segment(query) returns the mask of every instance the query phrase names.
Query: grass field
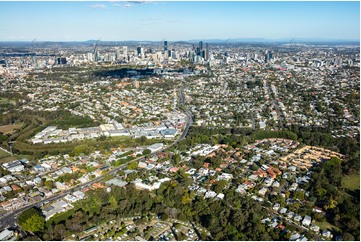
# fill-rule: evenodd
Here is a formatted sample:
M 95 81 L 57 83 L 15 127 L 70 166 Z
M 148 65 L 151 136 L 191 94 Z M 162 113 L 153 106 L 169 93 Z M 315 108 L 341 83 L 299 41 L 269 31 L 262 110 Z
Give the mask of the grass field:
M 13 156 L 9 155 L 9 156 L 1 158 L 0 159 L 0 164 L 13 161 L 16 160 L 23 159 L 21 158 L 26 158 L 30 160 L 31 158 L 31 156 L 27 155 L 15 155 Z
M 352 175 L 343 177 L 342 181 L 342 185 L 344 188 L 354 191 L 352 190 L 360 189 L 360 175 L 358 174 L 354 174 Z
M 319 221 L 313 223 L 318 226 L 319 226 L 321 230 L 330 230 L 335 229 L 333 230 L 338 230 L 338 228 L 331 224 L 326 221 L 322 222 L 317 222 Z
M 10 125 L 0 126 L 0 132 L 4 134 L 9 134 L 14 133 L 12 132 L 16 129 L 18 129 L 22 127 L 22 124 L 13 124 L 15 125 Z
M 12 156 L 10 154 L 0 149 L 0 159 L 10 156 Z

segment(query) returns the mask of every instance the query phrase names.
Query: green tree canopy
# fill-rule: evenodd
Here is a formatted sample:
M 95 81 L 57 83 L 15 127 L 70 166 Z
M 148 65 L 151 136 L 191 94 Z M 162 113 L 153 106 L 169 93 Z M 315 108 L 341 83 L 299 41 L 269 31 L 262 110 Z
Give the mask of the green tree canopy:
M 150 149 L 146 149 L 141 153 L 146 156 L 151 154 L 151 150 Z
M 19 215 L 18 220 L 19 225 L 21 226 L 23 230 L 33 232 L 42 232 L 44 228 L 45 220 L 45 218 L 41 215 L 39 211 L 34 208 L 30 208 Z

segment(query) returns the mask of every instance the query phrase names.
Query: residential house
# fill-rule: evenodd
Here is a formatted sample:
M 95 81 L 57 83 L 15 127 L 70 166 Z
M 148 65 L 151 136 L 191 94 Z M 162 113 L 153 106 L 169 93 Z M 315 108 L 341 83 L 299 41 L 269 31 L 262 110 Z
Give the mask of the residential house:
M 126 186 L 128 183 L 122 180 L 117 178 L 112 178 L 114 179 L 109 180 L 106 182 L 104 182 L 108 185 L 113 185 L 117 186 L 122 187 Z
M 83 192 L 79 191 L 76 191 L 72 194 L 79 199 L 84 199 L 85 198 L 85 194 Z
M 308 227 L 309 225 L 310 227 L 311 221 L 312 220 L 310 216 L 306 215 L 303 220 L 302 222 L 302 226 L 303 225 Z
M 0 241 L 7 241 L 11 239 L 14 235 L 14 231 L 13 231 L 7 229 L 3 230 L 0 234 Z
M 268 189 L 264 187 L 258 191 L 258 194 L 262 195 L 260 196 L 265 196 L 266 192 L 267 194 Z
M 67 187 L 64 183 L 60 182 L 55 182 L 55 184 L 56 188 L 60 190 L 64 190 L 68 188 Z

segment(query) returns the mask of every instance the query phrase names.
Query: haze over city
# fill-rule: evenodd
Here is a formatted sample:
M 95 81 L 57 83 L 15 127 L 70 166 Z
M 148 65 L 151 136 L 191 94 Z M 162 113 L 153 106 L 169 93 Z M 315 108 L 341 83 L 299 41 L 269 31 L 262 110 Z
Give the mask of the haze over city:
M 35 38 L 39 41 L 85 41 L 91 39 L 101 39 L 105 41 L 140 40 L 147 40 L 158 41 L 165 38 L 171 41 L 180 40 L 205 39 L 258 38 L 271 39 L 306 39 L 337 40 L 359 40 L 360 32 L 360 5 L 359 1 L 347 2 L 173 2 L 139 1 L 120 2 L 116 1 L 104 2 L 0 2 L 0 21 L 3 23 L 0 28 L 0 41 L 31 41 Z

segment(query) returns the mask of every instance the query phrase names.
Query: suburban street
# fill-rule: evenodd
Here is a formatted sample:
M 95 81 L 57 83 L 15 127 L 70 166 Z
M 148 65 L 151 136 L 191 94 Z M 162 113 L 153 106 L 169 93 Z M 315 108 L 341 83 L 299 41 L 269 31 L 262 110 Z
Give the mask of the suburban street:
M 79 189 L 82 189 L 90 186 L 93 184 L 102 180 L 109 175 L 115 175 L 120 169 L 124 169 L 131 162 L 138 161 L 144 158 L 146 156 L 141 156 L 122 165 L 109 171 L 105 174 L 85 183 L 80 184 L 70 188 L 52 196 L 45 198 L 40 201 L 31 203 L 23 207 L 9 212 L 3 215 L 0 219 L 0 231 L 15 224 L 17 219 L 17 216 L 24 211 L 32 207 L 41 206 L 45 203 L 60 199 L 69 194 Z M 193 121 L 192 117 L 188 110 L 184 110 L 186 111 L 187 119 L 186 125 L 182 134 L 171 144 L 162 149 L 161 151 L 165 151 L 185 138 L 189 131 L 190 126 L 192 125 Z M 179 99 L 182 104 L 184 104 L 184 96 L 181 88 L 179 91 L 180 98 Z M 152 156 L 153 155 L 160 151 L 152 152 Z

